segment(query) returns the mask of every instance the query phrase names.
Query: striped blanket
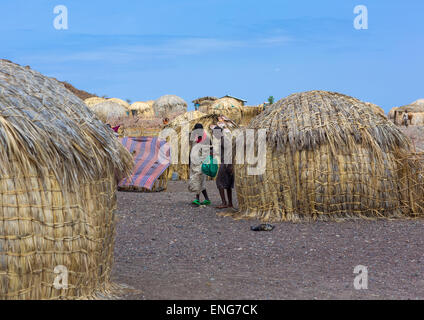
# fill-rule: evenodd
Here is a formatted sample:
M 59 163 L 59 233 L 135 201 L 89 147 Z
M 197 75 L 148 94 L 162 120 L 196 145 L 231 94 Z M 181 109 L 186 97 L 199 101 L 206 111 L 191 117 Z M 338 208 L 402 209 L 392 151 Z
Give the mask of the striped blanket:
M 135 164 L 132 173 L 130 177 L 124 179 L 120 182 L 119 187 L 129 187 L 134 186 L 151 190 L 155 182 L 170 165 L 170 145 L 164 140 L 159 139 L 156 137 L 142 137 L 138 138 L 132 137 L 127 137 L 119 140 L 133 156 Z

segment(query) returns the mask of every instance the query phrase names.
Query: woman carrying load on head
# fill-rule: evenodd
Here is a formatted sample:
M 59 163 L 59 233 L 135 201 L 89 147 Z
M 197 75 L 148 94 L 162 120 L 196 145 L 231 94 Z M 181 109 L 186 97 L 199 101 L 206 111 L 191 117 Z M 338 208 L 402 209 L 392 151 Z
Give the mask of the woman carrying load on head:
M 202 171 L 202 164 L 205 159 L 210 155 L 211 151 L 210 139 L 204 129 L 202 124 L 198 123 L 194 127 L 191 137 L 194 142 L 190 154 L 190 176 L 188 188 L 190 192 L 196 193 L 196 199 L 191 203 L 198 206 L 203 205 L 210 205 L 211 203 L 207 193 L 205 184 L 206 182 L 206 175 Z M 205 199 L 203 202 L 200 202 L 200 194 L 202 193 Z

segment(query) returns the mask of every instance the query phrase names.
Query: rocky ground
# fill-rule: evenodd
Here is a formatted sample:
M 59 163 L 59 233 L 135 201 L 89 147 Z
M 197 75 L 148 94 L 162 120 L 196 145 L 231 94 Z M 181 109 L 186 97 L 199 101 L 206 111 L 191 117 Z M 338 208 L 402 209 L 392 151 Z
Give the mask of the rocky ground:
M 190 203 L 193 199 L 184 182 L 171 182 L 167 193 L 118 193 L 118 221 L 113 280 L 133 287 L 136 291 L 128 293 L 126 299 L 424 299 L 424 221 L 362 221 L 338 223 L 319 223 L 303 224 L 281 223 L 271 232 L 251 232 L 250 227 L 259 223 L 255 221 L 235 221 L 217 216 L 214 208 L 192 208 Z M 354 289 L 354 268 L 359 265 L 367 266 L 369 272 L 368 289 L 359 291 Z M 214 204 L 218 204 L 219 197 L 213 182 L 209 182 L 208 187 Z

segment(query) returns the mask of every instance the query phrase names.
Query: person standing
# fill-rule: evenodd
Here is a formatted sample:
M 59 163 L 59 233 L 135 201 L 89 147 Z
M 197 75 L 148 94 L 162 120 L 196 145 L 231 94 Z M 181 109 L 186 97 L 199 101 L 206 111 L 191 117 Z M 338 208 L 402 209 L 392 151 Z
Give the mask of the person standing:
M 205 131 L 201 123 L 196 124 L 192 133 L 194 136 L 195 141 L 191 149 L 192 152 L 195 147 L 195 151 L 190 153 L 190 175 L 188 188 L 190 192 L 196 193 L 196 199 L 191 203 L 198 206 L 203 205 L 207 206 L 211 204 L 206 188 L 206 175 L 202 171 L 202 163 L 211 152 L 209 140 Z M 204 194 L 203 195 L 205 199 L 203 202 L 200 202 L 200 194 Z
M 216 126 L 214 130 L 214 134 L 216 138 L 221 139 L 220 158 L 220 166 L 217 177 L 216 181 L 216 185 L 219 191 L 222 203 L 222 204 L 216 207 L 217 209 L 233 208 L 233 204 L 232 189 L 234 189 L 234 178 L 233 167 L 232 163 L 226 163 L 231 161 L 232 146 L 229 140 L 225 137 L 225 133 L 222 127 Z M 228 202 L 226 198 L 226 194 L 228 198 Z
M 409 115 L 407 110 L 405 110 L 405 112 L 403 116 L 403 124 L 407 127 L 408 127 Z

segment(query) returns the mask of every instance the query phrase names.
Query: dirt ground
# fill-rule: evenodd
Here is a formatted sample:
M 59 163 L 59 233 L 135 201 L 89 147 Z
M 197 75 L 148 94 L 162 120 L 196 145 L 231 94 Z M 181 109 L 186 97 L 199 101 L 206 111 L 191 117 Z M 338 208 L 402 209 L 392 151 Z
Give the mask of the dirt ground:
M 424 299 L 424 221 L 358 221 L 354 222 L 297 224 L 289 223 L 276 224 L 273 232 L 254 232 L 249 229 L 260 222 L 255 221 L 235 221 L 217 216 L 215 208 L 193 208 L 190 204 L 193 199 L 184 182 L 170 182 L 169 191 L 162 193 L 118 193 L 118 220 L 113 280 L 118 283 L 126 284 L 138 290 L 126 295 L 125 299 L 158 299 L 162 300 L 177 299 L 187 300 L 200 299 L 255 299 L 263 300 L 286 299 Z M 354 269 L 358 264 L 368 267 L 368 289 L 359 291 L 354 289 Z M 208 190 L 214 204 L 219 204 L 219 197 L 213 182 L 208 182 Z

